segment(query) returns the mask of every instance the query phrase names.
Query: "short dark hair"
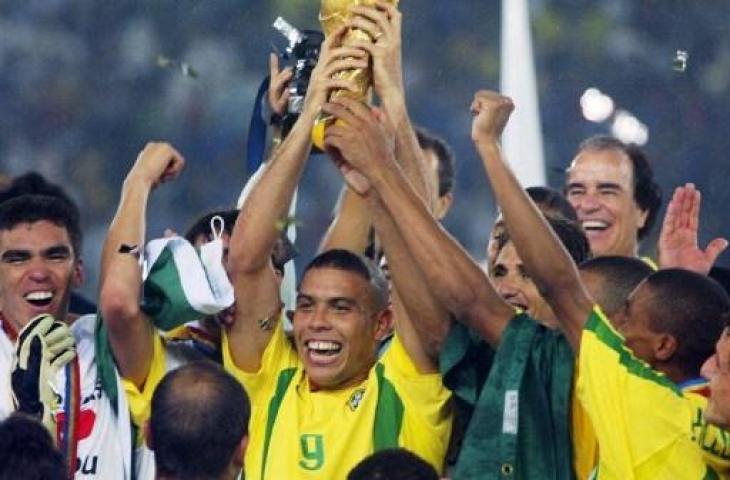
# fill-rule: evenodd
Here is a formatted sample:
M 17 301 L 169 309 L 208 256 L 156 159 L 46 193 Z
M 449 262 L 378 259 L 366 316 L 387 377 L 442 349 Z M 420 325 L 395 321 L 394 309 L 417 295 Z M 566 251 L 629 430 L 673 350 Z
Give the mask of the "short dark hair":
M 546 214 L 542 214 L 575 263 L 579 264 L 591 257 L 590 245 L 583 229 L 575 222 Z M 509 232 L 506 228 L 496 236 L 497 246 L 497 252 L 500 252 L 511 239 Z
M 632 257 L 610 255 L 591 258 L 580 264 L 579 268 L 581 272 L 593 273 L 599 276 L 601 284 L 600 291 L 591 293 L 592 297 L 601 307 L 607 316 L 611 317 L 623 309 L 629 296 L 641 282 L 655 271 L 643 260 Z
M 152 397 L 150 423 L 151 439 L 158 471 L 166 475 L 174 475 L 179 479 L 217 478 L 225 471 L 237 447 L 247 432 L 250 410 L 249 400 L 241 385 L 218 365 L 207 361 L 199 361 L 185 365 L 167 374 L 157 387 Z
M 709 277 L 716 281 L 730 294 L 730 269 L 726 268 L 727 267 L 713 266 L 708 274 Z
M 650 288 L 651 296 L 651 309 L 652 315 L 650 328 L 657 333 L 669 333 L 677 340 L 678 346 L 674 357 L 676 365 L 689 375 L 697 376 L 704 361 L 714 353 L 715 344 L 730 319 L 730 298 L 722 286 L 708 277 L 684 269 L 664 269 L 651 274 L 645 281 L 646 286 Z
M 78 210 L 74 209 L 72 205 L 55 197 L 35 194 L 23 194 L 0 203 L 0 230 L 10 230 L 23 223 L 33 223 L 41 221 L 47 221 L 66 229 L 76 257 L 80 256 L 82 245 L 82 236 L 79 219 Z
M 305 268 L 301 275 L 302 280 L 311 269 L 330 268 L 351 272 L 360 276 L 370 284 L 373 303 L 376 312 L 381 311 L 387 307 L 389 303 L 389 290 L 388 283 L 382 271 L 374 262 L 363 256 L 347 250 L 341 249 L 332 249 L 321 253 L 314 258 Z
M 367 457 L 354 467 L 347 476 L 347 480 L 438 480 L 439 476 L 434 467 L 415 454 L 403 448 L 380 450 Z
M 548 187 L 538 186 L 531 186 L 524 190 L 543 215 L 551 216 L 557 218 L 562 218 L 574 222 L 578 222 L 577 214 L 574 208 L 562 194 L 556 190 Z M 506 228 L 502 219 L 494 224 L 490 233 L 490 239 L 497 239 L 504 232 Z M 498 243 L 498 248 L 501 249 L 505 243 Z
M 31 480 L 64 480 L 67 476 L 65 463 L 61 454 L 56 448 L 50 435 L 43 425 L 35 419 L 23 414 L 15 413 L 0 423 L 0 480 L 10 480 L 20 478 Z
M 431 150 L 436 154 L 438 161 L 438 169 L 439 189 L 438 196 L 441 197 L 449 193 L 453 190 L 455 179 L 455 157 L 453 151 L 444 139 L 420 127 L 415 129 L 416 135 L 421 149 L 426 150 Z
M 78 211 L 78 208 L 75 203 L 65 191 L 62 187 L 57 184 L 50 182 L 43 176 L 39 173 L 35 171 L 29 171 L 22 175 L 13 178 L 6 187 L 0 190 L 0 203 L 19 196 L 28 194 L 39 195 L 44 195 L 54 197 L 67 203 Z
M 577 214 L 574 208 L 561 192 L 548 187 L 542 186 L 532 186 L 525 189 L 527 194 L 543 213 L 557 217 L 561 217 L 571 221 L 578 222 Z
M 650 232 L 656 220 L 661 205 L 662 197 L 661 187 L 655 182 L 653 170 L 645 153 L 637 144 L 626 144 L 615 138 L 605 135 L 598 135 L 590 137 L 582 142 L 578 149 L 578 153 L 587 150 L 603 151 L 608 150 L 616 150 L 625 154 L 631 161 L 633 168 L 634 199 L 640 209 L 648 212 L 644 226 L 640 228 L 637 235 L 639 240 L 645 238 Z

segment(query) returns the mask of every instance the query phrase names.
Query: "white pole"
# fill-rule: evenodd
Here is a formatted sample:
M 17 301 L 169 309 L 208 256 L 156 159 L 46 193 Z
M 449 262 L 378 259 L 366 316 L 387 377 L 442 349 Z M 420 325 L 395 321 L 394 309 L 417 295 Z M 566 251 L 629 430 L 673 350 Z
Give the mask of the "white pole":
M 521 183 L 525 187 L 546 184 L 541 126 L 531 33 L 528 0 L 502 0 L 501 58 L 500 80 L 501 93 L 511 97 L 515 104 L 515 110 L 505 130 L 502 141 L 503 150 Z

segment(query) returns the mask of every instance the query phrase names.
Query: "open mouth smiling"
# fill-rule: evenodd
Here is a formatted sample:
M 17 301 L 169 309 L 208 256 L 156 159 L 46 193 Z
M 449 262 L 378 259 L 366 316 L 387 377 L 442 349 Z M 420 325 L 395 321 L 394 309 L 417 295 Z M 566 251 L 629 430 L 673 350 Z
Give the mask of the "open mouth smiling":
M 54 296 L 53 292 L 49 291 L 35 291 L 24 294 L 23 298 L 34 307 L 47 307 L 52 301 Z
M 511 300 L 507 300 L 507 301 L 510 305 L 523 311 L 527 311 L 528 310 L 528 306 L 524 303 L 518 302 L 520 301 Z
M 330 357 L 335 355 L 341 352 L 342 348 L 342 344 L 338 342 L 334 341 L 324 340 L 306 340 L 305 345 L 306 349 L 311 353 L 315 355 L 320 356 Z
M 602 232 L 608 229 L 610 226 L 607 222 L 599 220 L 583 220 L 582 223 L 583 230 L 587 232 Z

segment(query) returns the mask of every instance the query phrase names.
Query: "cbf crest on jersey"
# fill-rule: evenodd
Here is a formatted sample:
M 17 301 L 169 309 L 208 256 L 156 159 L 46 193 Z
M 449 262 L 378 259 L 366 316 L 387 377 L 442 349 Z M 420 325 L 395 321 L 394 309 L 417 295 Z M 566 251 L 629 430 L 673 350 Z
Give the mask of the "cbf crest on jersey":
M 350 397 L 347 403 L 351 411 L 355 411 L 359 406 L 364 396 L 365 392 L 365 388 L 357 388 Z

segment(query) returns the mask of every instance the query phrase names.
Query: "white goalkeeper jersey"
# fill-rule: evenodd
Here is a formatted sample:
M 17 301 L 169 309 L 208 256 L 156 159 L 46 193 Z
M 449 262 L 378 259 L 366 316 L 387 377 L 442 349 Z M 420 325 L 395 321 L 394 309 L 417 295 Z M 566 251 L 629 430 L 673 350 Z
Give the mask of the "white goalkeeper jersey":
M 128 406 L 119 377 L 116 374 L 118 391 L 117 414 L 115 413 L 110 400 L 103 390 L 95 359 L 95 337 L 96 315 L 87 315 L 80 318 L 72 325 L 71 329 L 75 338 L 80 377 L 80 406 L 76 425 L 77 445 L 77 466 L 75 479 L 131 479 L 132 433 Z M 67 386 L 66 369 L 62 369 L 57 375 L 56 384 L 60 407 L 56 414 L 56 419 L 59 432 L 63 432 L 67 415 L 65 408 L 67 404 Z

